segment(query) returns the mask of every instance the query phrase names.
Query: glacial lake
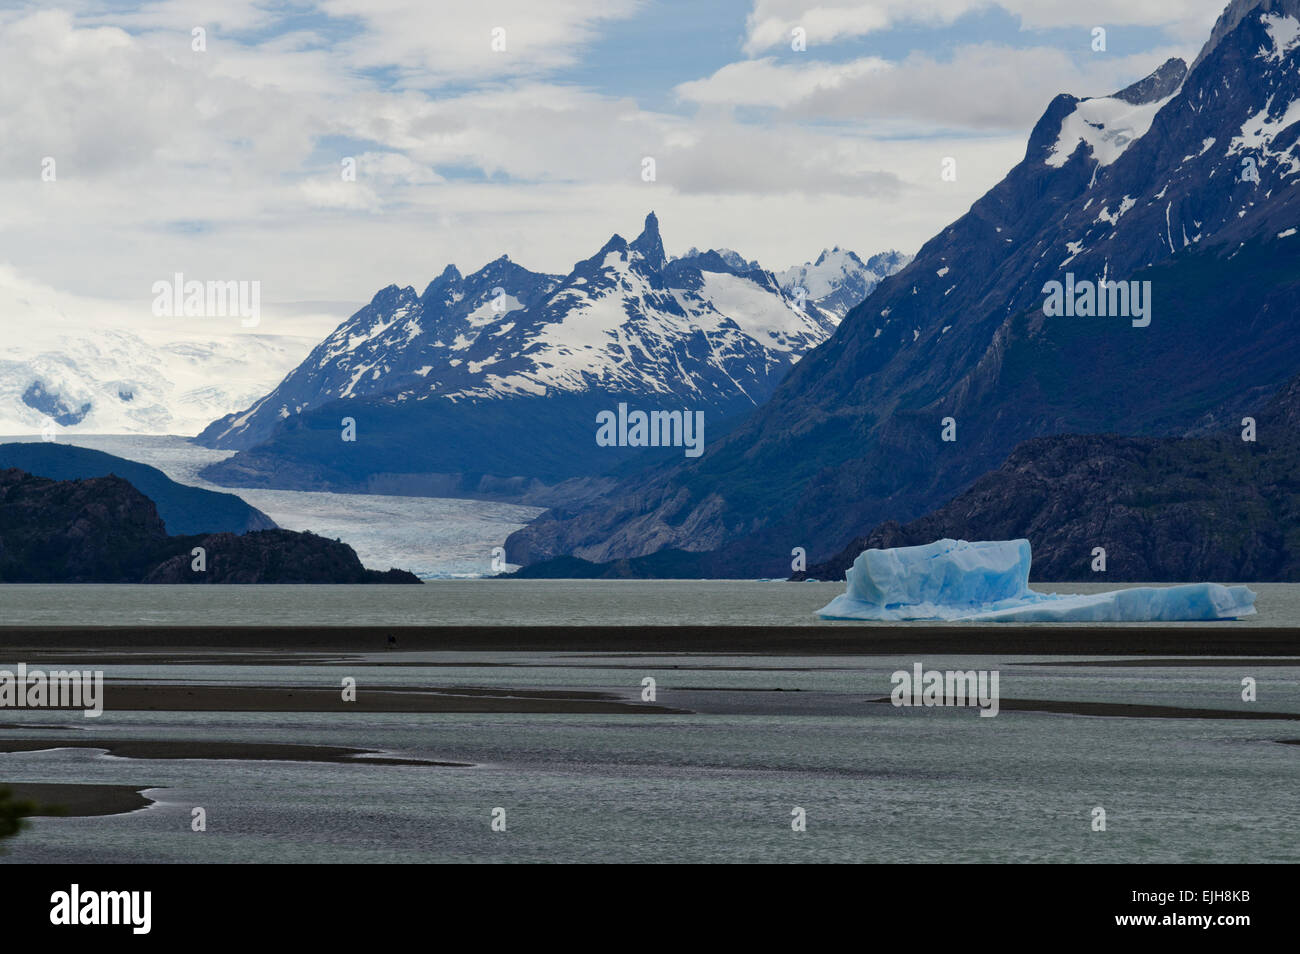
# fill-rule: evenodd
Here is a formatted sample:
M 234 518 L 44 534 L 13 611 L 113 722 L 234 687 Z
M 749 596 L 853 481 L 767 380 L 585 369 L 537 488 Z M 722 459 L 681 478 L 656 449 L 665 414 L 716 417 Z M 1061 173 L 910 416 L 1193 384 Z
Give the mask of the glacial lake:
M 399 653 L 298 665 L 105 666 L 109 679 L 322 686 L 352 675 L 361 686 L 595 688 L 635 700 L 645 675 L 658 679 L 658 701 L 687 713 L 613 715 L 396 713 L 106 712 L 96 721 L 44 710 L 11 715 L 5 738 L 152 739 L 345 745 L 413 758 L 466 763 L 465 767 L 110 757 L 92 748 L 60 748 L 0 755 L 2 781 L 114 783 L 146 787 L 153 806 L 106 817 L 39 818 L 7 845 L 3 862 L 799 862 L 1300 862 L 1300 748 L 1278 740 L 1300 737 L 1300 722 L 1102 717 L 1009 711 L 983 719 L 973 709 L 899 708 L 868 701 L 889 693 L 891 669 L 910 667 L 911 658 L 435 653 Z M 1082 666 L 1011 656 L 927 658 L 934 668 L 996 667 L 1003 697 L 1106 700 L 1238 709 L 1242 674 L 1259 677 L 1261 708 L 1297 713 L 1300 667 L 1288 666 Z M 195 806 L 206 811 L 207 831 L 190 830 Z M 506 831 L 491 830 L 492 812 L 505 809 Z M 1106 811 L 1106 831 L 1091 829 L 1097 807 Z M 805 811 L 806 831 L 790 827 L 794 809 Z
M 685 625 L 852 626 L 893 625 L 819 621 L 813 613 L 845 589 L 843 583 L 792 583 L 781 581 L 575 581 L 487 579 L 430 581 L 418 586 L 259 585 L 229 586 L 58 585 L 0 584 L 0 625 L 298 625 L 315 626 L 382 625 Z M 1256 614 L 1237 621 L 1176 624 L 1184 626 L 1300 626 L 1300 584 L 1249 584 L 1258 595 Z M 1042 592 L 1097 592 L 1134 584 L 1033 584 Z M 1020 625 L 1128 626 L 1169 625 L 1136 623 L 1015 624 Z

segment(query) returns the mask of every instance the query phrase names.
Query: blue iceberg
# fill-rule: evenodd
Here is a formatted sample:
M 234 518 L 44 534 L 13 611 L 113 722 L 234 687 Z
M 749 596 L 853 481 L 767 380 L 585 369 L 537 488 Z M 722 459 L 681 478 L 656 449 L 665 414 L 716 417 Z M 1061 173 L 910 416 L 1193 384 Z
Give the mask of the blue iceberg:
M 914 620 L 955 620 L 985 622 L 1115 622 L 1223 620 L 1255 614 L 1255 593 L 1247 587 L 1202 582 L 1165 587 L 1137 587 L 1095 594 L 1038 593 L 1028 588 L 1031 554 L 1029 540 L 971 542 L 945 539 L 921 546 L 865 550 L 846 573 L 846 592 L 816 612 L 824 619 L 891 621 Z

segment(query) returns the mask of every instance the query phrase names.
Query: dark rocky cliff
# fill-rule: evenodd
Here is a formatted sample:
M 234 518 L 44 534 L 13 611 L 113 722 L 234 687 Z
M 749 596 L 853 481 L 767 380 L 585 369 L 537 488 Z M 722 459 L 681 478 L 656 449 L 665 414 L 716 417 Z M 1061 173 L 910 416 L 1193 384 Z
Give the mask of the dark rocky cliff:
M 56 481 L 12 468 L 0 471 L 0 582 L 63 583 L 419 583 L 414 575 L 402 570 L 377 571 L 364 568 L 350 545 L 310 534 L 277 529 L 242 534 L 224 533 L 169 537 L 153 502 L 124 479 L 115 476 Z M 193 548 L 205 548 L 205 570 L 192 570 Z

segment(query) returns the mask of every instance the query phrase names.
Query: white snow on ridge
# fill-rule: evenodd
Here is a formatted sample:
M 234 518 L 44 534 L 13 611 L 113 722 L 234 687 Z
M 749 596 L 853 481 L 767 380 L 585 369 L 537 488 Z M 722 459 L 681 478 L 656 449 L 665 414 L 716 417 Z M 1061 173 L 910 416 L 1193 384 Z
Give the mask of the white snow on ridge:
M 1300 44 L 1300 20 L 1288 15 L 1263 14 L 1261 18 L 1273 46 L 1270 50 L 1261 49 L 1258 56 L 1273 61 L 1278 61 Z
M 796 297 L 802 294 L 805 299 L 813 301 L 831 320 L 838 322 L 853 307 L 868 296 L 882 280 L 902 269 L 912 260 L 912 256 L 897 253 L 876 255 L 864 261 L 850 250 L 836 246 L 822 251 L 816 260 L 773 273 L 779 287 L 789 296 Z
M 1226 155 L 1230 157 L 1243 153 L 1256 153 L 1264 158 L 1277 159 L 1284 157 L 1289 161 L 1291 167 L 1281 174 L 1288 175 L 1300 172 L 1300 160 L 1291 154 L 1294 144 L 1286 150 L 1273 151 L 1269 148 L 1278 134 L 1300 120 L 1300 99 L 1291 102 L 1281 116 L 1275 120 L 1269 118 L 1272 102 L 1271 98 L 1262 110 L 1245 120 L 1239 134 L 1231 140 Z
M 1081 141 L 1087 143 L 1093 157 L 1102 166 L 1111 165 L 1132 142 L 1142 137 L 1150 128 L 1156 114 L 1178 91 L 1167 97 L 1150 103 L 1135 105 L 1114 97 L 1091 98 L 1080 101 L 1073 112 L 1064 119 L 1056 142 L 1051 153 L 1044 161 L 1054 167 L 1062 167 Z
M 781 292 L 752 280 L 725 272 L 703 271 L 700 289 L 655 289 L 622 255 L 611 251 L 603 261 L 614 286 L 596 295 L 573 287 L 566 291 L 562 318 L 531 330 L 519 350 L 534 363 L 531 369 L 506 375 L 485 374 L 480 382 L 446 397 L 487 397 L 508 394 L 543 394 L 549 389 L 580 392 L 594 385 L 623 386 L 663 393 L 697 389 L 693 374 L 681 365 L 673 347 L 685 337 L 702 331 L 715 355 L 709 362 L 719 370 L 737 354 L 742 335 L 766 351 L 769 366 L 779 353 L 804 352 L 830 335 L 811 313 L 799 312 Z M 473 363 L 469 370 L 477 375 L 483 365 Z
M 731 274 L 705 271 L 701 293 L 718 313 L 732 319 L 744 334 L 770 350 L 793 351 L 795 342 L 802 342 L 806 348 L 811 340 L 816 344 L 828 336 L 808 317 L 796 311 L 780 297 L 748 280 Z
M 502 315 L 523 308 L 523 303 L 513 295 L 507 294 L 502 296 L 502 303 L 505 307 L 498 311 L 493 308 L 495 300 L 491 295 L 481 304 L 466 316 L 469 324 L 475 327 L 493 323 Z
M 815 300 L 832 293 L 843 281 L 845 277 L 859 270 L 851 252 L 837 247 L 823 252 L 816 263 L 806 263 L 801 266 L 793 266 L 775 274 L 779 284 L 784 289 L 796 284 L 804 288 L 809 298 Z
M 646 393 L 757 398 L 749 393 L 828 338 L 841 317 L 907 257 L 896 252 L 882 253 L 869 265 L 847 249 L 824 250 L 815 262 L 788 270 L 800 290 L 784 287 L 774 274 L 728 250 L 713 250 L 727 265 L 706 267 L 698 261 L 669 269 L 639 241 L 629 244 L 614 238 L 595 257 L 580 262 L 566 279 L 558 275 L 534 297 L 532 290 L 505 294 L 505 308 L 479 291 L 462 305 L 465 321 L 440 329 L 409 286 L 376 307 L 356 314 L 323 342 L 320 372 L 333 367 L 332 373 L 294 379 L 293 387 L 315 392 L 303 402 L 311 406 L 327 398 L 383 393 L 390 366 L 405 369 L 391 389 L 397 401 L 442 398 L 452 402 L 601 389 Z M 407 322 L 427 325 L 424 336 L 437 337 L 413 374 L 406 361 L 407 345 L 425 348 L 426 341 L 411 338 Z M 657 241 L 657 219 L 646 217 L 647 233 Z

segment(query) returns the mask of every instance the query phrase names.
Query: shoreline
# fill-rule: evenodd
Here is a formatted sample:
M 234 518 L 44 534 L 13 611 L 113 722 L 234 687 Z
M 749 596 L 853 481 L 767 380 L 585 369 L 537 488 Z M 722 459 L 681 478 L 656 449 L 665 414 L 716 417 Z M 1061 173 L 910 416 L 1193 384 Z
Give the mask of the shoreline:
M 606 692 L 517 688 L 439 687 L 393 689 L 362 686 L 356 690 L 355 701 L 343 701 L 341 688 L 146 683 L 126 685 L 110 681 L 104 685 L 103 707 L 112 711 L 359 713 L 561 714 L 683 714 L 684 710 L 653 703 L 632 702 Z M 38 711 L 80 714 L 80 709 L 50 706 Z M 24 710 L 16 707 L 0 711 L 18 714 Z
M 434 626 L 0 626 L 0 653 L 9 656 L 55 651 L 228 650 L 361 652 L 378 654 L 390 649 L 408 651 L 750 654 L 754 655 L 896 655 L 922 653 L 954 655 L 1238 656 L 1300 656 L 1300 627 L 1239 627 L 1226 623 L 1112 625 L 916 624 L 797 626 L 550 626 Z
M 39 807 L 30 817 L 48 818 L 53 817 L 84 817 L 126 814 L 156 804 L 155 800 L 145 796 L 142 792 L 158 786 L 135 786 L 122 784 L 72 783 L 45 783 L 0 781 L 0 788 L 8 788 L 15 799 L 35 801 Z
M 429 760 L 387 755 L 377 750 L 338 746 L 296 743 L 232 742 L 198 739 L 11 739 L 0 739 L 0 754 L 44 752 L 72 748 L 100 751 L 117 758 L 136 760 L 197 760 L 290 761 L 358 765 L 410 766 L 434 768 L 472 768 L 474 763 Z M 14 788 L 35 783 L 4 783 L 0 784 Z

